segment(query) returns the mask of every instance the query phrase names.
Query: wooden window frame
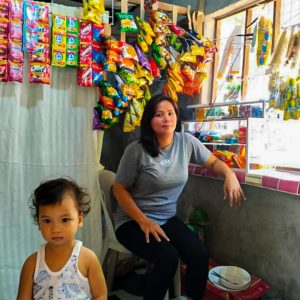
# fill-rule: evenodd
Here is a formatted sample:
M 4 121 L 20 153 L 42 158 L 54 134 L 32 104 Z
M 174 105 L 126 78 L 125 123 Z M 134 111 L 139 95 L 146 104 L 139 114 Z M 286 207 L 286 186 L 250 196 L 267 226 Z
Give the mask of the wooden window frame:
M 221 9 L 211 14 L 205 16 L 204 21 L 204 35 L 211 40 L 216 40 L 216 46 L 219 48 L 218 36 L 220 35 L 220 26 L 218 21 L 225 18 L 244 11 L 246 12 L 246 23 L 249 24 L 251 20 L 253 9 L 257 6 L 265 3 L 274 2 L 273 27 L 273 48 L 277 41 L 280 33 L 281 5 L 281 0 L 242 0 L 238 2 Z M 216 99 L 216 86 L 217 88 L 215 77 L 217 73 L 217 69 L 219 64 L 219 56 L 216 52 L 213 62 L 207 66 L 207 73 L 210 74 L 207 81 L 203 82 L 201 95 L 199 100 L 201 104 L 212 104 Z M 250 45 L 244 45 L 243 58 L 243 65 L 242 74 L 244 79 L 243 81 L 241 93 L 242 102 L 245 98 L 248 86 L 249 62 Z M 250 29 L 245 29 L 245 33 L 250 32 Z

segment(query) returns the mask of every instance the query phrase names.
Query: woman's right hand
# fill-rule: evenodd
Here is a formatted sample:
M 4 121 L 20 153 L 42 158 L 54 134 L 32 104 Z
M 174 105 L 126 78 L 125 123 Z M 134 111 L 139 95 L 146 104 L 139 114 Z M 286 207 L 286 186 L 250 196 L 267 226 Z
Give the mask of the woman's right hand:
M 140 209 L 136 204 L 131 195 L 128 191 L 126 186 L 117 182 L 113 183 L 113 193 L 121 207 L 130 217 L 138 223 L 141 229 L 145 234 L 147 244 L 150 240 L 150 234 L 152 234 L 157 241 L 160 242 L 162 238 L 169 241 L 169 239 L 161 227 L 156 223 L 148 218 Z
M 152 234 L 157 241 L 160 242 L 162 238 L 168 241 L 169 241 L 169 239 L 162 228 L 156 223 L 148 218 L 147 218 L 139 223 L 141 229 L 145 234 L 146 239 L 146 243 L 149 243 L 150 239 L 150 234 Z

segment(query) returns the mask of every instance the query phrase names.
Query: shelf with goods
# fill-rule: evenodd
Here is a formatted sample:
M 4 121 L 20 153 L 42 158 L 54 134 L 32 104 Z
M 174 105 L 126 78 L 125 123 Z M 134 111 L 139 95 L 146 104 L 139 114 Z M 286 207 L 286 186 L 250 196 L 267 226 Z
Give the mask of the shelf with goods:
M 213 120 L 228 120 L 226 119 L 235 120 L 244 120 L 250 117 L 263 118 L 265 115 L 265 113 L 269 102 L 261 100 L 262 101 L 235 102 L 237 101 L 231 102 L 215 103 L 212 105 L 206 104 L 188 105 L 185 111 L 189 112 L 189 117 L 184 119 L 184 123 L 199 122 L 209 122 Z
M 191 105 L 187 107 L 190 110 L 195 113 L 190 114 L 191 118 L 190 120 L 186 119 L 183 122 L 183 130 L 189 132 L 195 136 L 209 149 L 218 157 L 232 168 L 242 169 L 248 172 L 250 168 L 250 163 L 248 157 L 248 144 L 247 140 L 248 132 L 248 122 L 250 117 L 263 118 L 266 110 L 266 102 L 262 101 L 254 101 L 256 102 L 228 103 L 219 103 L 212 106 L 206 105 Z

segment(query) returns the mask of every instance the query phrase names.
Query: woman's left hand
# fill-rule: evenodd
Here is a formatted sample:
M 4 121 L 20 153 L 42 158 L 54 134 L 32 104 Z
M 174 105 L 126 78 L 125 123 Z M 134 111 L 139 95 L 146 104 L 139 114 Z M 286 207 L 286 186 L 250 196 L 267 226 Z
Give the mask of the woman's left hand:
M 242 200 L 246 200 L 246 198 L 237 178 L 236 177 L 235 173 L 231 171 L 230 171 L 226 173 L 224 185 L 223 187 L 224 193 L 224 199 L 228 199 L 230 206 L 239 206 Z

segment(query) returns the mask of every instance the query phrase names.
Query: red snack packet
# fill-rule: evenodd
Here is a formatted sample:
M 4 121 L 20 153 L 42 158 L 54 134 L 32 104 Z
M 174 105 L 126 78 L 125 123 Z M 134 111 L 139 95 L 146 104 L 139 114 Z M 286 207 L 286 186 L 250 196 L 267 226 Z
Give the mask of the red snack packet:
M 80 66 L 84 66 L 91 65 L 92 63 L 92 45 L 89 43 L 80 43 L 79 52 L 79 60 Z
M 90 66 L 88 67 L 81 67 L 78 69 L 77 76 L 77 82 L 79 86 L 86 87 L 91 87 L 93 86 L 92 79 L 92 67 Z
M 92 42 L 92 26 L 91 22 L 83 20 L 80 20 L 80 42 L 88 42 L 88 43 Z
M 9 62 L 8 65 L 8 81 L 14 81 L 22 83 L 23 81 L 23 63 L 17 62 Z
M 151 72 L 154 78 L 159 78 L 161 77 L 160 70 L 158 67 L 156 62 L 154 58 L 152 56 L 149 61 Z

